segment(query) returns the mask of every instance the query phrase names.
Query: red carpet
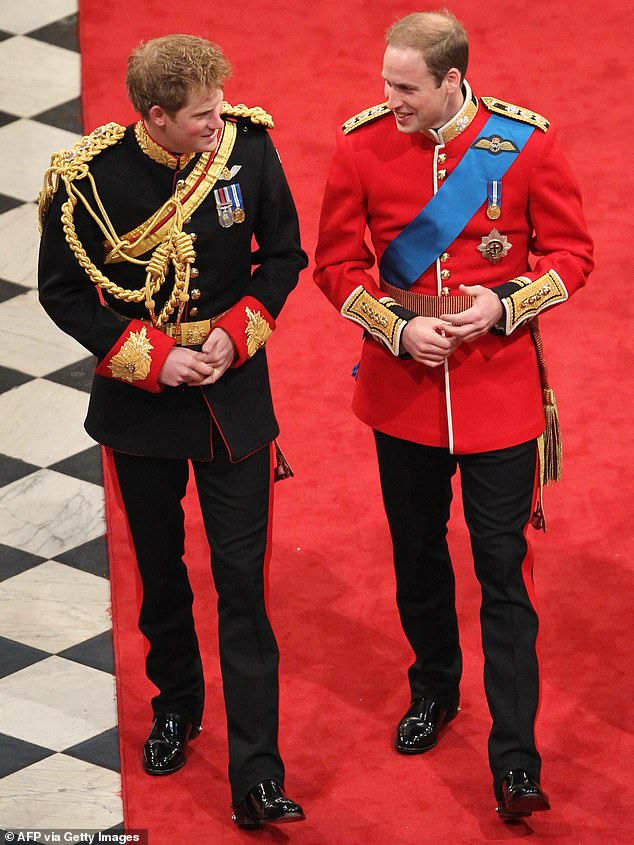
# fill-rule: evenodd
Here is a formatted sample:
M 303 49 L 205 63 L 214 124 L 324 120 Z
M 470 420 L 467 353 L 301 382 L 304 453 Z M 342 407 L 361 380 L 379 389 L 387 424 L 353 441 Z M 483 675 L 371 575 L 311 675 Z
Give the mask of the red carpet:
M 430 845 L 509 841 L 528 836 L 540 841 L 588 845 L 634 842 L 632 639 L 632 447 L 629 429 L 632 359 L 629 234 L 634 188 L 627 155 L 630 129 L 620 101 L 631 91 L 629 6 L 617 0 L 604 9 L 586 0 L 573 6 L 517 0 L 489 7 L 458 0 L 450 6 L 471 32 L 473 89 L 531 107 L 554 120 L 584 192 L 589 223 L 597 243 L 597 268 L 586 290 L 544 319 L 542 329 L 565 436 L 564 482 L 547 493 L 548 534 L 533 534 L 537 554 L 536 583 L 541 615 L 542 709 L 538 727 L 545 784 L 555 809 L 516 826 L 504 826 L 495 817 L 485 750 L 489 721 L 482 688 L 477 591 L 459 508 L 452 529 L 465 664 L 461 713 L 435 752 L 408 760 L 391 751 L 391 731 L 408 702 L 405 669 L 411 659 L 396 617 L 388 540 L 369 433 L 351 416 L 349 371 L 357 358 L 360 333 L 341 319 L 312 284 L 308 270 L 286 308 L 269 348 L 283 445 L 297 477 L 277 486 L 274 552 L 270 570 L 270 608 L 281 649 L 281 744 L 287 767 L 287 788 L 307 810 L 307 823 L 245 835 L 230 825 L 224 723 L 215 646 L 215 610 L 205 549 L 194 508 L 190 504 L 188 558 L 195 587 L 209 685 L 205 727 L 184 770 L 164 780 L 142 776 L 139 748 L 149 727 L 151 691 L 143 675 L 144 643 L 136 630 L 137 582 L 116 490 L 107 485 L 126 822 L 130 828 L 150 828 L 150 845 L 257 841 L 306 845 Z M 183 0 L 178 4 L 83 0 L 80 13 L 86 126 L 132 119 L 123 82 L 128 50 L 141 39 L 176 31 L 195 32 L 221 42 L 236 70 L 225 91 L 228 101 L 264 105 L 276 118 L 274 135 L 298 204 L 307 252 L 312 255 L 323 183 L 336 124 L 381 97 L 382 30 L 412 7 L 400 2 L 342 0 L 338 3 L 246 2 L 217 8 Z

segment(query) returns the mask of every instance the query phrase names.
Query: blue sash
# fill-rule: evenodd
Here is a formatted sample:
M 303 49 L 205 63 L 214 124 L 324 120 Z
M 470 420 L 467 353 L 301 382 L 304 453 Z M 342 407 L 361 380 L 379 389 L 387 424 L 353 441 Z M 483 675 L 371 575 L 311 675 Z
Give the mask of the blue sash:
M 516 150 L 493 150 L 471 146 L 438 191 L 416 217 L 389 245 L 383 254 L 379 266 L 381 276 L 392 285 L 407 290 L 457 237 L 487 198 L 488 182 L 500 180 L 514 161 L 534 130 L 533 126 L 493 113 L 489 118 L 475 142 L 495 136 L 512 141 Z

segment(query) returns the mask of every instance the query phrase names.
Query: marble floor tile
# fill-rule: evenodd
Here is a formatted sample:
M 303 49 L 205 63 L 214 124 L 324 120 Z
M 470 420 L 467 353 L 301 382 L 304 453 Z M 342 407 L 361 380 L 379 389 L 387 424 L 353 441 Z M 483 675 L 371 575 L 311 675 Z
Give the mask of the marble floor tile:
M 0 543 L 50 559 L 61 553 L 102 535 L 105 529 L 103 488 L 50 470 L 43 469 L 0 489 Z
M 121 822 L 123 815 L 120 793 L 120 776 L 111 770 L 60 754 L 55 754 L 28 767 L 5 777 L 0 783 L 0 815 L 5 829 L 20 829 L 24 830 L 45 829 L 90 831 L 105 830 Z
M 117 723 L 114 676 L 54 655 L 26 668 L 0 679 L 0 732 L 37 745 L 57 751 L 74 746 L 114 727 Z
M 82 391 L 41 379 L 35 379 L 0 395 L 0 450 L 11 457 L 26 461 L 41 467 L 49 466 L 77 453 L 81 449 L 87 449 L 94 446 L 94 442 L 85 432 L 82 425 L 90 397 Z
M 77 96 L 80 89 L 80 56 L 75 52 L 20 35 L 0 43 L 0 109 L 20 117 L 30 117 L 51 107 L 67 101 Z
M 62 651 L 111 629 L 109 582 L 104 579 L 54 561 L 49 561 L 0 583 L 0 636 L 10 637 L 23 644 L 52 653 Z
M 37 205 L 33 203 L 27 203 L 6 212 L 0 216 L 0 278 L 32 288 L 37 288 L 36 267 L 40 241 L 37 218 Z
M 48 316 L 39 303 L 36 290 L 28 292 L 0 303 L 0 323 L 3 327 L 3 342 L 0 346 L 0 365 L 36 377 L 41 377 L 86 358 L 87 354 L 85 348 L 59 329 Z
M 0 2 L 0 29 L 13 33 L 25 33 L 77 12 L 77 0 L 38 0 L 17 0 L 13 2 Z
M 51 156 L 54 152 L 71 147 L 79 139 L 76 134 L 27 119 L 21 119 L 0 127 L 0 148 L 3 152 L 3 161 L 12 163 L 10 167 L 6 166 L 0 168 L 0 193 L 12 196 L 27 202 L 35 202 L 42 186 L 44 174 L 50 163 Z

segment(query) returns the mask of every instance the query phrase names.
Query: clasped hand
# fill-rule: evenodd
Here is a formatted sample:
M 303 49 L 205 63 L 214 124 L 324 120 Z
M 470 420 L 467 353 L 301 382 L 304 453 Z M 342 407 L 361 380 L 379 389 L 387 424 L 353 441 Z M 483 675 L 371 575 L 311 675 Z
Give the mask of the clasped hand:
M 413 359 L 430 367 L 435 367 L 443 364 L 463 342 L 471 342 L 484 335 L 496 324 L 502 315 L 503 307 L 499 298 L 493 291 L 480 285 L 470 286 L 460 285 L 460 292 L 475 299 L 472 306 L 459 314 L 442 314 L 440 318 L 416 317 L 409 321 L 403 331 L 401 343 L 404 349 L 411 355 Z
M 191 386 L 203 386 L 217 382 L 231 365 L 235 357 L 236 351 L 233 343 L 227 332 L 220 328 L 214 328 L 199 352 L 179 346 L 173 347 L 167 357 L 159 374 L 159 382 L 165 385 L 174 387 L 184 384 Z

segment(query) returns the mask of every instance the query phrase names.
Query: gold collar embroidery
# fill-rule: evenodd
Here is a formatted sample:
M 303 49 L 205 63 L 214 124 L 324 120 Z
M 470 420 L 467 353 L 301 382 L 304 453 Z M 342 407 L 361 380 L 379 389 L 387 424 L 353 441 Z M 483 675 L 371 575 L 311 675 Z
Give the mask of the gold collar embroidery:
M 144 122 L 141 118 L 135 125 L 134 130 L 136 139 L 141 150 L 156 163 L 166 166 L 173 170 L 182 170 L 194 157 L 197 153 L 184 153 L 179 155 L 172 153 L 153 140 L 149 134 Z
M 465 99 L 463 104 L 459 110 L 450 120 L 437 130 L 429 130 L 429 132 L 438 143 L 445 144 L 453 140 L 461 134 L 469 125 L 477 114 L 478 106 L 478 102 L 471 89 L 466 79 L 463 84 L 465 95 Z

